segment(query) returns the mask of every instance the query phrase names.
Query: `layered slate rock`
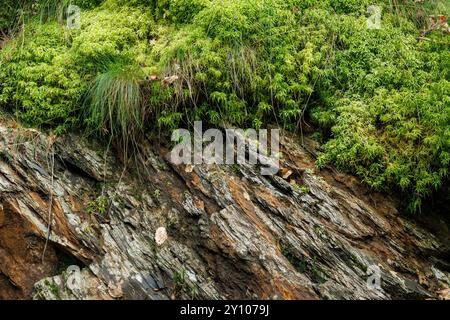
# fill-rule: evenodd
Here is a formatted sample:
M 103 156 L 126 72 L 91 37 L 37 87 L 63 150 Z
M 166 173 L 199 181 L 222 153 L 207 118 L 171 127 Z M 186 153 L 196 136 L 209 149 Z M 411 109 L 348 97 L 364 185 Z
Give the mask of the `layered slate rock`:
M 96 142 L 88 143 L 80 136 L 53 137 L 34 130 L 23 129 L 12 123 L 1 121 L 0 134 L 0 298 L 71 299 L 169 299 L 186 298 L 209 299 L 358 299 L 437 298 L 448 279 L 449 234 L 444 223 L 435 223 L 432 227 L 400 214 L 398 200 L 366 189 L 356 178 L 337 172 L 332 168 L 319 171 L 314 164 L 315 145 L 307 139 L 304 146 L 292 136 L 283 135 L 281 169 L 277 176 L 262 176 L 257 166 L 217 165 L 174 166 L 167 161 L 167 149 L 156 143 L 148 143 L 136 158 L 136 168 L 127 170 L 117 161 L 113 150 L 106 150 L 106 145 Z M 368 286 L 367 280 L 374 270 L 380 270 L 381 287 Z M 72 264 L 81 268 L 81 281 L 75 283 L 66 269 Z

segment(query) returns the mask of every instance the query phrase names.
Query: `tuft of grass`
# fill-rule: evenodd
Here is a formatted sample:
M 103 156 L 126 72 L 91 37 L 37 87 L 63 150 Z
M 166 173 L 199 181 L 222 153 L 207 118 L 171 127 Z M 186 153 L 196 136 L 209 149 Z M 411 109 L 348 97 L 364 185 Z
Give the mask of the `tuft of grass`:
M 41 21 L 44 22 L 51 20 L 63 21 L 65 15 L 65 11 L 69 5 L 75 1 L 69 0 L 38 0 L 35 5 L 38 9 L 37 11 Z
M 410 21 L 414 23 L 417 27 L 422 28 L 426 28 L 429 21 L 429 17 L 433 15 L 445 14 L 450 12 L 450 2 L 446 1 L 438 0 L 428 0 L 424 1 L 416 0 L 385 0 L 383 6 L 386 11 L 391 13 L 398 18 L 398 23 L 401 23 L 401 18 L 405 18 Z
M 126 59 L 117 59 L 109 62 L 105 62 L 105 70 L 94 79 L 85 101 L 85 119 L 90 129 L 103 135 L 112 137 L 113 141 L 120 149 L 124 154 L 124 159 L 128 156 L 130 151 L 137 146 L 144 134 L 145 121 L 147 112 L 144 102 L 141 84 L 144 78 L 144 74 L 141 68 Z

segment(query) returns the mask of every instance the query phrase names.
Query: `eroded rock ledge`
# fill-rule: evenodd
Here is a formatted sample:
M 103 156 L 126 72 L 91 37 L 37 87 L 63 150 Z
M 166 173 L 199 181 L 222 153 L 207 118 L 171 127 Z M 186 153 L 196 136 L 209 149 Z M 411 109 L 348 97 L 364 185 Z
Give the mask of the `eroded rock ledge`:
M 291 137 L 283 136 L 283 169 L 280 176 L 264 177 L 259 174 L 259 169 L 249 166 L 172 166 L 165 159 L 166 149 L 149 144 L 142 162 L 146 167 L 137 174 L 126 174 L 110 152 L 105 152 L 103 145 L 87 144 L 81 137 L 69 136 L 54 138 L 33 130 L 22 129 L 5 121 L 0 126 L 0 298 L 71 299 L 169 299 L 177 298 L 220 299 L 358 299 L 437 298 L 449 284 L 449 233 L 444 224 L 436 223 L 432 229 L 399 215 L 395 199 L 368 191 L 352 176 L 336 173 L 333 169 L 318 171 L 310 153 L 298 143 Z M 80 286 L 68 288 L 65 268 L 74 263 L 82 268 L 82 281 Z M 381 271 L 381 289 L 368 289 L 366 281 L 369 266 L 379 266 Z M 167 239 L 159 246 L 155 241 L 155 231 L 162 227 L 167 230 Z M 42 259 L 50 218 L 52 225 L 48 246 Z

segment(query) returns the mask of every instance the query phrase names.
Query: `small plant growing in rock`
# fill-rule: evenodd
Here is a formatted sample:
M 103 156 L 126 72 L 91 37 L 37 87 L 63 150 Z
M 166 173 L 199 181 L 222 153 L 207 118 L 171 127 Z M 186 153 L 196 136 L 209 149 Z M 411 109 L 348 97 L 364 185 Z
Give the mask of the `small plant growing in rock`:
M 295 183 L 293 184 L 293 188 L 297 191 L 301 193 L 304 193 L 305 194 L 310 192 L 310 188 L 307 185 Z
M 105 215 L 107 212 L 109 204 L 109 198 L 103 195 L 101 196 L 100 196 L 96 199 L 90 202 L 87 207 L 87 213 L 90 214 L 94 214 Z
M 188 290 L 188 286 L 186 282 L 186 270 L 184 269 L 179 270 L 181 271 L 176 271 L 174 272 L 172 282 L 173 280 L 173 295 L 174 297 L 178 297 L 182 294 L 187 292 Z

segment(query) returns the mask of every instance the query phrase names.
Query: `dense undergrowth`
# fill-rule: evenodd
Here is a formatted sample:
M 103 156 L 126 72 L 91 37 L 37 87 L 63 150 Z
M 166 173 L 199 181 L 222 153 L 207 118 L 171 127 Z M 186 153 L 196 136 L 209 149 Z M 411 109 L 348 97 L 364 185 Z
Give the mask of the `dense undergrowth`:
M 429 30 L 429 15 L 450 14 L 450 4 L 444 0 L 417 1 L 409 0 L 378 1 L 382 9 L 381 29 L 369 29 L 366 23 L 369 0 L 97 0 L 59 1 L 55 0 L 15 1 L 6 0 L 7 5 L 0 17 L 3 38 L 11 38 L 0 52 L 0 107 L 15 113 L 25 124 L 56 130 L 58 134 L 78 127 L 112 138 L 125 151 L 139 144 L 140 139 L 156 128 L 174 128 L 200 119 L 214 125 L 228 124 L 258 127 L 271 123 L 294 131 L 306 121 L 315 123 L 324 149 L 318 160 L 319 167 L 332 163 L 342 170 L 355 173 L 376 190 L 400 190 L 407 196 L 410 209 L 417 212 L 422 200 L 448 180 L 450 163 L 450 35 L 442 30 Z M 64 7 L 71 2 L 83 8 L 81 29 L 68 30 L 64 28 Z

